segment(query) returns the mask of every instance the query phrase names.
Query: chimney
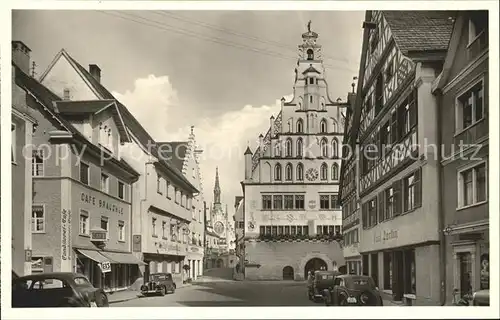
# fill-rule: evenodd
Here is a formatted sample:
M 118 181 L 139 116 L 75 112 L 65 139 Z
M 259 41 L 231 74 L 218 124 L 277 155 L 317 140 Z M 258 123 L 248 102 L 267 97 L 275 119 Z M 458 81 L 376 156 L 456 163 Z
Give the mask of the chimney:
M 94 78 L 95 79 L 100 83 L 101 81 L 101 69 L 95 64 L 90 64 L 89 67 L 89 72 Z
M 30 54 L 31 50 L 21 41 L 12 41 L 12 59 L 15 64 L 25 73 L 30 76 Z

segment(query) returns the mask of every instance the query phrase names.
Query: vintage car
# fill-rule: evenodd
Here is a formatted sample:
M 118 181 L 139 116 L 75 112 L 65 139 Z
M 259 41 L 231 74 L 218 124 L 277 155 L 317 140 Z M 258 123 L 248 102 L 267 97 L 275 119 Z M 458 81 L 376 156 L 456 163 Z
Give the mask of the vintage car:
M 475 306 L 489 306 L 490 304 L 490 294 L 489 289 L 483 289 L 485 290 L 480 290 L 475 292 L 472 297 L 472 305 Z
M 56 272 L 54 273 L 43 273 L 14 278 L 12 280 L 12 308 L 27 308 L 58 307 L 109 307 L 108 295 L 101 289 L 93 286 L 84 275 L 76 273 L 66 272 Z
M 312 277 L 308 283 L 307 291 L 309 300 L 313 300 L 314 301 L 318 300 L 323 299 L 323 291 L 328 288 L 333 286 L 333 282 L 335 277 L 342 273 L 335 271 L 327 271 L 321 270 L 323 271 L 315 271 Z
M 152 294 L 159 294 L 163 296 L 168 292 L 175 293 L 176 285 L 172 278 L 172 275 L 169 273 L 155 273 L 150 275 L 149 281 L 142 285 L 140 289 L 142 294 L 145 296 Z
M 333 284 L 333 286 L 324 290 L 324 301 L 326 306 L 382 306 L 383 302 L 382 298 L 372 278 L 368 276 L 358 275 L 340 275 L 335 277 Z

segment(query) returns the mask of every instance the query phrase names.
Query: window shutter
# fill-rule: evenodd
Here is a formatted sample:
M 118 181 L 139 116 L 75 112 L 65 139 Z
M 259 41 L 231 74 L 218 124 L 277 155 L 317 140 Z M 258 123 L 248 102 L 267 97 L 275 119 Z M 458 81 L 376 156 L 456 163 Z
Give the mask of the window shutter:
M 362 224 L 363 228 L 366 228 L 367 224 L 367 209 L 366 211 L 367 207 L 367 203 L 363 203 L 361 207 L 362 211 Z
M 394 211 L 394 216 L 397 216 L 401 214 L 402 210 L 402 180 L 399 180 L 393 183 L 394 197 L 393 196 L 394 202 L 394 206 L 393 213 Z
M 416 182 L 415 189 L 415 208 L 421 207 L 422 203 L 422 179 L 421 168 L 420 168 L 416 171 L 415 172 L 415 178 Z
M 381 222 L 385 220 L 385 214 L 384 205 L 385 204 L 384 193 L 386 192 L 382 191 L 378 194 L 378 221 Z

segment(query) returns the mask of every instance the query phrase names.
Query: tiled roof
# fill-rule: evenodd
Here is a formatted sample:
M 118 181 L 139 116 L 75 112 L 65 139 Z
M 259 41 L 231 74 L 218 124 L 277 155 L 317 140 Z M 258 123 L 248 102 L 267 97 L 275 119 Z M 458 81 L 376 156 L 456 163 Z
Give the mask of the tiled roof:
M 122 103 L 121 103 L 98 81 L 82 66 L 66 52 L 64 53 L 78 69 L 81 73 L 89 82 L 96 91 L 100 94 L 103 99 L 112 99 L 116 100 L 119 110 L 123 117 L 125 123 L 133 133 L 135 137 L 139 140 L 142 145 L 147 146 L 151 145 L 151 141 L 155 144 L 154 140 L 144 128 Z M 196 193 L 198 191 L 182 173 L 182 171 L 178 170 L 170 161 L 161 159 L 158 152 L 156 145 L 152 145 L 150 150 L 153 156 L 159 159 L 159 162 L 170 170 L 177 178 L 179 180 L 192 191 Z
M 158 150 L 161 157 L 170 161 L 174 166 L 178 170 L 182 172 L 184 162 L 189 144 L 188 142 L 157 142 Z
M 383 11 L 383 14 L 390 28 L 396 44 L 400 50 L 404 53 L 411 51 L 422 51 L 447 50 L 452 31 L 456 13 L 452 11 Z
M 97 146 L 92 143 L 75 128 L 72 124 L 59 114 L 58 114 L 54 108 L 54 103 L 62 100 L 62 99 L 35 79 L 26 74 L 13 63 L 13 68 L 15 68 L 15 81 L 18 86 L 32 93 L 50 112 L 49 121 L 52 119 L 56 120 L 59 124 L 57 129 L 63 129 L 68 130 L 72 133 L 74 137 L 86 144 L 88 148 L 98 152 L 102 151 Z M 120 166 L 134 176 L 139 176 L 139 173 L 135 170 L 125 161 L 123 159 L 119 160 L 112 158 L 108 161 Z

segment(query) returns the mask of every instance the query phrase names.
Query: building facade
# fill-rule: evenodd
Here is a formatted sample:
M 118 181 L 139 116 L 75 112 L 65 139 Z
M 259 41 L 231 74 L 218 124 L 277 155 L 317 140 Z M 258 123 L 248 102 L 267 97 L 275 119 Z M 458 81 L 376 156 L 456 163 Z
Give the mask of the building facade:
M 244 210 L 245 256 L 244 271 L 246 279 L 305 279 L 309 271 L 322 269 L 333 270 L 344 265 L 344 259 L 340 246 L 335 239 L 336 234 L 341 234 L 342 217 L 338 198 L 340 166 L 340 151 L 343 133 L 341 114 L 347 103 L 334 102 L 330 99 L 322 59 L 321 45 L 317 43 L 318 34 L 309 29 L 302 36 L 302 44 L 298 45 L 299 52 L 293 91 L 293 98 L 289 101 L 281 100 L 281 110 L 277 117 L 271 116 L 270 127 L 266 135 L 260 135 L 260 145 L 254 153 L 248 147 L 245 153 L 245 178 L 243 182 Z
M 19 275 L 31 275 L 32 233 L 32 163 L 31 159 L 32 153 L 32 137 L 37 124 L 35 119 L 32 117 L 30 109 L 27 104 L 26 92 L 16 84 L 15 80 L 16 74 L 16 68 L 12 69 L 12 112 L 11 135 L 12 142 L 11 146 L 12 182 L 12 270 Z M 30 49 L 23 43 L 15 40 L 12 44 L 12 54 L 13 62 L 18 65 L 18 68 L 24 72 L 29 73 L 30 65 Z
M 442 166 L 441 182 L 442 206 L 444 217 L 446 276 L 446 302 L 453 303 L 458 298 L 482 289 L 489 289 L 489 208 L 488 204 L 489 132 L 488 122 L 489 96 L 489 74 L 488 11 L 461 11 L 455 20 L 454 27 L 442 73 L 434 82 L 433 88 L 439 103 L 440 114 L 439 118 L 441 141 L 444 150 L 440 162 Z
M 432 83 L 441 71 L 453 25 L 453 12 L 423 11 L 368 11 L 364 24 L 365 32 L 353 123 L 351 133 L 360 144 L 358 184 L 362 226 L 358 249 L 362 256 L 363 273 L 372 276 L 379 288 L 397 301 L 407 299 L 418 305 L 439 305 L 442 298 L 443 262 L 440 256 L 441 226 L 438 183 L 440 170 L 435 148 L 438 142 L 437 112 L 438 106 L 431 89 Z
M 188 253 L 189 224 L 192 218 L 192 198 L 198 191 L 172 163 L 169 159 L 161 154 L 155 141 L 123 104 L 118 101 L 101 83 L 101 70 L 96 64 L 90 64 L 87 70 L 64 50 L 60 50 L 39 81 L 64 99 L 80 105 L 89 104 L 96 105 L 111 104 L 117 107 L 111 110 L 121 121 L 119 128 L 128 139 L 120 142 L 119 146 L 110 146 L 106 137 L 116 130 L 105 123 L 99 123 L 99 136 L 105 140 L 100 144 L 107 148 L 111 148 L 139 174 L 138 179 L 131 186 L 130 195 L 133 200 L 131 204 L 131 224 L 129 233 L 132 251 L 136 261 L 140 261 L 138 275 L 131 287 L 138 288 L 150 274 L 164 271 L 172 273 L 175 281 L 182 283 L 188 276 L 184 261 Z M 95 111 L 101 113 L 100 108 Z
M 192 216 L 189 224 L 188 247 L 188 252 L 185 261 L 189 267 L 188 273 L 188 277 L 194 280 L 203 275 L 204 248 L 205 220 L 205 210 L 202 181 L 202 177 L 200 167 L 200 156 L 203 151 L 197 146 L 193 128 L 192 126 L 188 141 L 178 142 L 162 142 L 158 143 L 160 149 L 167 149 L 172 151 L 168 153 L 169 159 L 176 168 L 181 171 L 190 183 L 200 191 L 192 198 L 191 209 Z

